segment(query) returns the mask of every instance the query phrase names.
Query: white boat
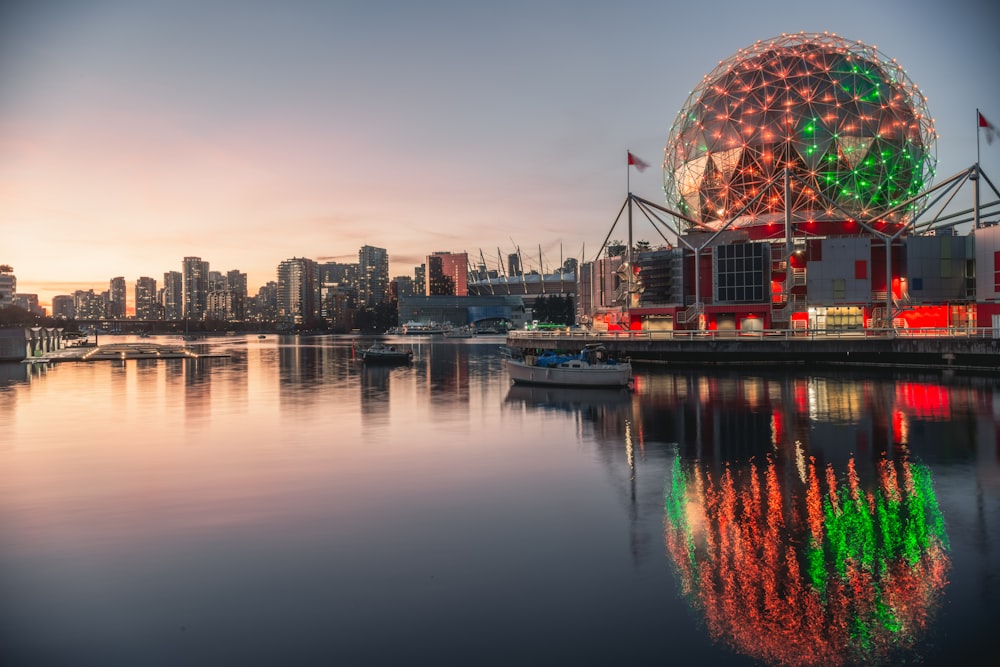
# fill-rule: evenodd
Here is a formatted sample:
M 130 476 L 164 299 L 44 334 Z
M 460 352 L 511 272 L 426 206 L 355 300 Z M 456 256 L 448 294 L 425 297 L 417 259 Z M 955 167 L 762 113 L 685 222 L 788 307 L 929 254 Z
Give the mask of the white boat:
M 407 363 L 412 360 L 413 355 L 412 350 L 401 350 L 393 346 L 380 343 L 375 343 L 362 352 L 362 360 L 367 363 Z
M 467 325 L 465 326 L 449 328 L 444 333 L 444 337 L 449 338 L 470 338 L 475 337 L 476 331 L 474 327 Z
M 406 335 L 428 335 L 443 334 L 445 331 L 445 327 L 435 322 L 419 322 L 411 321 L 404 324 L 401 328 L 401 334 Z
M 564 386 L 571 387 L 621 387 L 628 386 L 632 377 L 632 370 L 629 361 L 621 362 L 608 358 L 606 349 L 601 345 L 588 345 L 580 353 L 572 355 L 561 355 L 548 351 L 539 356 L 519 356 L 513 353 L 507 356 L 506 361 L 509 374 L 514 383 Z

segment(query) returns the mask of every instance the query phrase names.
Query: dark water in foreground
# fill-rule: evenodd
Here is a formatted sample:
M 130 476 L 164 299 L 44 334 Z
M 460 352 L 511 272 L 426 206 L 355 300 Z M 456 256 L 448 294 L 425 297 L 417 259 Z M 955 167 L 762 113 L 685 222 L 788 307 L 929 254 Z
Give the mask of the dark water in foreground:
M 0 364 L 0 665 L 513 665 L 990 664 L 1000 610 L 1000 391 L 998 381 L 937 376 L 800 375 L 769 371 L 695 372 L 639 367 L 634 393 L 510 387 L 494 341 L 413 341 L 416 360 L 409 368 L 366 368 L 353 356 L 350 338 L 218 338 L 204 348 L 231 353 L 228 359 L 66 363 L 45 371 Z

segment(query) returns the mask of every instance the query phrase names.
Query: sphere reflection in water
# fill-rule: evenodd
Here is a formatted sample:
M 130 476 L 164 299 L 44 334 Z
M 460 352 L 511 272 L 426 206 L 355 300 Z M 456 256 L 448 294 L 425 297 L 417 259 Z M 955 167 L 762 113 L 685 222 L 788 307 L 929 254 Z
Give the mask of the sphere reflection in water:
M 729 466 L 715 476 L 700 463 L 676 457 L 665 499 L 665 542 L 686 598 L 704 617 L 710 636 L 758 660 L 777 665 L 824 665 L 876 663 L 915 644 L 923 636 L 946 583 L 949 545 L 927 467 L 905 460 L 880 460 L 867 484 L 860 478 L 852 457 L 841 476 L 830 466 L 818 471 L 814 460 L 789 476 L 770 456 L 763 465 Z

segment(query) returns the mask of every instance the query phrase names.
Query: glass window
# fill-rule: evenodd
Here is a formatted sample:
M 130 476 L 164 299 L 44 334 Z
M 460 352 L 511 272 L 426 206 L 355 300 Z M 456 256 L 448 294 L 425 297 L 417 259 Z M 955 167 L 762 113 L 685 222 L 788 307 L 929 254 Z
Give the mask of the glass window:
M 833 293 L 833 298 L 836 300 L 842 300 L 846 299 L 846 279 L 835 279 L 832 281 Z

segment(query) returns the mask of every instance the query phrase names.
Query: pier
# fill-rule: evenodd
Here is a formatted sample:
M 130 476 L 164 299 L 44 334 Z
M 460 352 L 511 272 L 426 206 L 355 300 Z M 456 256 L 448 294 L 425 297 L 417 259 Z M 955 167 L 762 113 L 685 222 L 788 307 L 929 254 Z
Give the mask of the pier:
M 199 353 L 187 347 L 154 343 L 114 343 L 105 345 L 69 347 L 24 359 L 22 363 L 86 362 L 93 361 L 147 359 L 191 359 L 229 357 L 226 353 Z
M 612 355 L 630 358 L 633 363 L 722 366 L 727 365 L 778 366 L 838 366 L 967 370 L 980 372 L 1000 370 L 1000 339 L 992 338 L 992 329 L 962 329 L 961 335 L 938 332 L 889 332 L 878 334 L 870 331 L 810 332 L 776 331 L 739 332 L 731 331 L 617 331 L 607 332 L 585 331 L 513 331 L 508 334 L 507 345 L 514 348 L 577 351 L 587 344 L 602 343 Z

